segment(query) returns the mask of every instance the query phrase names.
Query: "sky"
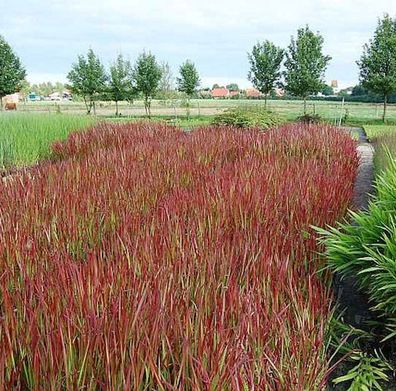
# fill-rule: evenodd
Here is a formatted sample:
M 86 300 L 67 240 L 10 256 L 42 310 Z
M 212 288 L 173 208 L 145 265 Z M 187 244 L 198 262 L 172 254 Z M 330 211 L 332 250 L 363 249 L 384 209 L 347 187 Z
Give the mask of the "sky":
M 172 68 L 175 76 L 181 63 L 188 59 L 194 61 L 200 73 L 202 87 L 237 82 L 244 89 L 250 85 L 247 79 L 249 66 L 247 54 L 256 42 L 268 39 L 285 48 L 298 28 L 308 24 L 313 31 L 320 31 L 325 40 L 324 52 L 333 58 L 326 72 L 326 81 L 337 80 L 342 88 L 358 83 L 358 71 L 356 60 L 360 57 L 363 45 L 370 39 L 377 24 L 377 19 L 386 13 L 396 17 L 396 0 L 390 0 L 221 0 L 56 0 L 0 0 L 0 32 L 19 55 L 28 72 L 28 80 L 33 83 L 48 81 L 65 82 L 67 73 L 79 54 L 85 54 L 89 48 L 93 48 L 107 67 L 120 52 L 132 61 L 144 50 L 153 52 L 160 62 L 167 61 Z

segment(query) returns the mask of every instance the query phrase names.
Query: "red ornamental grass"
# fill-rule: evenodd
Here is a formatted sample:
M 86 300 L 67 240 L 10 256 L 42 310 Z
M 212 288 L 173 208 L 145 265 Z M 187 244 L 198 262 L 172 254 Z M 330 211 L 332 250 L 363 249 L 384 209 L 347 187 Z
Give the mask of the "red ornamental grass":
M 354 143 L 347 135 L 329 126 L 287 125 L 266 133 L 225 128 L 202 128 L 189 134 L 165 125 L 140 123 L 121 125 L 102 124 L 84 133 L 77 133 L 53 147 L 58 162 L 42 164 L 32 175 L 0 183 L 0 389 L 40 389 L 227 390 L 313 390 L 324 388 L 328 366 L 324 343 L 326 329 L 331 310 L 331 293 L 316 274 L 321 262 L 315 255 L 317 245 L 310 225 L 324 226 L 343 216 L 350 203 L 358 160 Z

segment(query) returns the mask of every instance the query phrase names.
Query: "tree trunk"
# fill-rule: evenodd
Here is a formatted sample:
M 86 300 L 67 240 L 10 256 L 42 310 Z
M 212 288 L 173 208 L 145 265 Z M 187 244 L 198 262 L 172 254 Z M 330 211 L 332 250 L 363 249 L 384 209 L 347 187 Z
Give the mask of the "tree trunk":
M 93 112 L 96 117 L 96 105 L 94 100 L 93 102 Z
M 90 103 L 89 105 L 85 96 L 84 97 L 84 103 L 86 107 L 87 113 L 88 116 L 90 113 Z
M 266 111 L 267 109 L 267 102 L 268 96 L 266 93 L 264 99 L 265 100 L 264 107 Z
M 115 114 L 117 118 L 119 114 L 118 106 L 118 102 L 116 99 L 115 103 L 116 105 L 116 113 Z
M 383 116 L 382 118 L 384 124 L 386 122 L 387 106 L 388 100 L 388 96 L 386 93 L 384 96 L 384 101 Z
M 308 98 L 304 97 L 304 115 L 308 114 L 307 113 L 307 99 Z
M 187 120 L 191 119 L 190 118 L 190 97 L 188 97 L 187 100 Z
M 3 97 L 0 97 L 0 111 L 3 111 Z
M 150 120 L 151 118 L 151 102 L 149 96 L 146 96 L 145 99 L 145 103 L 144 101 L 146 114 Z

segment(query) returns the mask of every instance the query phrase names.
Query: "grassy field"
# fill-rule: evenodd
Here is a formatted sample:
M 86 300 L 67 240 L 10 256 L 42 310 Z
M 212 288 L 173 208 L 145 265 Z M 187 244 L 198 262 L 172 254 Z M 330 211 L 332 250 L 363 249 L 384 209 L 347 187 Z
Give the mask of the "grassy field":
M 51 143 L 57 140 L 63 140 L 73 131 L 86 127 L 96 122 L 94 118 L 83 116 L 55 114 L 46 115 L 21 113 L 4 113 L 0 115 L 0 168 L 3 169 L 15 166 L 20 166 L 33 164 L 40 160 L 48 157 Z
M 376 151 L 375 154 L 375 169 L 377 174 L 383 172 L 389 165 L 390 156 L 396 157 L 396 126 L 390 125 L 366 125 L 364 127 L 367 134 L 369 138 L 374 145 Z
M 338 123 L 341 117 L 346 119 L 349 124 L 357 124 L 375 123 L 380 121 L 382 104 L 352 103 L 346 103 L 343 107 L 341 102 L 308 101 L 308 108 L 310 112 L 315 112 L 331 123 Z M 228 108 L 239 106 L 263 106 L 264 102 L 260 100 L 223 100 L 201 99 L 191 101 L 191 110 L 192 121 L 197 117 L 202 122 L 209 123 L 211 117 Z M 64 113 L 85 114 L 85 105 L 81 102 L 32 102 L 27 104 L 19 104 L 18 111 L 56 112 L 60 111 Z M 170 100 L 166 101 L 154 100 L 152 104 L 152 113 L 154 117 L 171 120 L 178 122 L 185 120 L 186 113 L 185 102 L 181 100 Z M 303 102 L 296 100 L 271 100 L 267 103 L 269 108 L 289 120 L 293 120 L 303 113 Z M 137 100 L 131 105 L 125 102 L 120 104 L 120 111 L 124 117 L 140 117 L 145 115 L 144 105 L 142 101 Z M 114 117 L 115 106 L 112 102 L 98 102 L 97 114 L 101 117 Z M 389 105 L 388 118 L 390 122 L 396 122 L 396 105 Z

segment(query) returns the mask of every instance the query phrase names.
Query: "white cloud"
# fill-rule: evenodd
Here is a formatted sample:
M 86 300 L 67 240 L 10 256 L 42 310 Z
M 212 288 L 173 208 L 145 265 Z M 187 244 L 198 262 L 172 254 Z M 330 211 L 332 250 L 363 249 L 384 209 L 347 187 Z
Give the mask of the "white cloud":
M 291 35 L 295 33 L 297 28 L 308 23 L 312 29 L 321 31 L 325 39 L 325 49 L 333 58 L 327 73 L 327 79 L 337 79 L 344 83 L 356 83 L 358 71 L 355 62 L 360 55 L 362 46 L 371 36 L 376 24 L 376 19 L 385 12 L 396 16 L 396 2 L 392 0 L 296 0 L 252 0 L 248 2 L 237 0 L 111 0 L 68 0 L 15 0 L 4 5 L 5 0 L 0 0 L 0 31 L 15 47 L 28 69 L 31 78 L 46 77 L 51 78 L 64 76 L 79 53 L 85 52 L 90 46 L 100 54 L 106 65 L 120 50 L 133 59 L 143 48 L 152 50 L 160 60 L 168 60 L 175 70 L 187 57 L 195 61 L 203 79 L 209 82 L 217 78 L 219 84 L 239 80 L 240 84 L 247 83 L 246 76 L 248 68 L 246 53 L 257 40 L 269 39 L 282 46 L 288 45 Z

